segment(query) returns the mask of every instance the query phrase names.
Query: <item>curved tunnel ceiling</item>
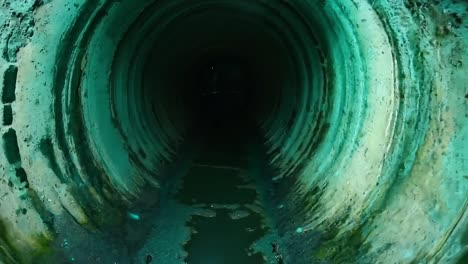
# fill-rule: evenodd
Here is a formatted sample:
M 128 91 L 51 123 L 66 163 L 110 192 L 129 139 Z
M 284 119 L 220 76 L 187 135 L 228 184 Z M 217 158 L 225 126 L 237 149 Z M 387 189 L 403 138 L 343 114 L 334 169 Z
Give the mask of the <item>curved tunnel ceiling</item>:
M 462 1 L 340 1 L 254 1 L 250 0 L 162 1 L 139 0 L 131 1 L 90 0 L 4 1 L 0 4 L 0 44 L 2 55 L 0 63 L 2 150 L 0 154 L 0 260 L 6 263 L 31 263 L 47 255 L 59 232 L 67 232 L 66 223 L 61 217 L 68 214 L 86 230 L 113 233 L 128 217 L 127 210 L 149 190 L 156 199 L 163 191 L 165 166 L 177 158 L 180 146 L 191 137 L 198 124 L 218 109 L 203 108 L 203 102 L 195 99 L 198 93 L 215 93 L 223 82 L 235 83 L 228 92 L 240 93 L 246 110 L 241 114 L 255 125 L 262 137 L 269 164 L 275 169 L 271 179 L 281 192 L 278 199 L 286 203 L 277 221 L 292 251 L 302 255 L 305 263 L 459 263 L 467 259 L 468 151 L 466 140 L 468 134 L 467 117 L 468 5 Z

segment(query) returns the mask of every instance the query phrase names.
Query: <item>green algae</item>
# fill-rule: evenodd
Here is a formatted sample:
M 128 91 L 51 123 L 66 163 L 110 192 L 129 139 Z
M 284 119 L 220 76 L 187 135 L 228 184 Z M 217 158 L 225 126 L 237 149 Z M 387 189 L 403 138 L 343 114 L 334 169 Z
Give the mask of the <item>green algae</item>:
M 365 237 L 362 232 L 361 227 L 346 232 L 338 235 L 340 231 L 336 228 L 332 228 L 332 230 L 328 230 L 323 241 L 321 243 L 320 247 L 316 250 L 314 254 L 314 258 L 318 260 L 326 260 L 330 262 L 335 264 L 344 263 L 354 263 L 358 260 L 360 256 L 365 255 L 367 249 L 369 245 L 365 243 Z
M 50 254 L 51 250 L 50 246 L 52 239 L 42 234 L 31 237 L 29 242 L 31 243 L 24 248 L 20 248 L 13 244 L 11 240 L 16 238 L 10 237 L 13 235 L 8 233 L 7 229 L 11 227 L 6 226 L 4 222 L 0 221 L 0 260 L 4 261 L 7 264 L 32 263 L 40 263 L 36 261 L 46 257 Z
M 19 263 L 20 259 L 19 257 L 21 254 L 16 249 L 9 241 L 8 235 L 7 232 L 7 228 L 4 223 L 0 220 L 0 255 L 2 259 L 2 260 L 6 262 L 6 264 L 15 264 Z

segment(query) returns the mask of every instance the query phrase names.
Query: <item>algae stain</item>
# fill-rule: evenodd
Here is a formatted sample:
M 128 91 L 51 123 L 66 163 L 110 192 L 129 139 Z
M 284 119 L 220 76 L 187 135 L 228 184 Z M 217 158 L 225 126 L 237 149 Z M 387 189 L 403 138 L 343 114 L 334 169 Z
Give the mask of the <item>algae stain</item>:
M 332 263 L 352 263 L 356 261 L 359 256 L 369 249 L 369 245 L 365 243 L 365 238 L 362 232 L 363 224 L 357 228 L 339 235 L 339 229 L 336 227 L 330 227 L 329 233 L 327 239 L 323 241 L 319 248 L 315 251 L 314 258 L 317 260 L 323 261 L 326 260 Z
M 32 236 L 28 241 L 21 241 L 28 244 L 16 245 L 11 242 L 17 239 L 14 235 L 8 232 L 8 230 L 15 230 L 10 227 L 4 222 L 0 220 L 0 260 L 4 261 L 7 264 L 30 263 L 37 263 L 36 261 L 39 259 L 45 259 L 51 252 L 50 246 L 52 241 L 52 237 L 41 234 Z M 24 252 L 28 252 L 28 254 L 24 254 Z

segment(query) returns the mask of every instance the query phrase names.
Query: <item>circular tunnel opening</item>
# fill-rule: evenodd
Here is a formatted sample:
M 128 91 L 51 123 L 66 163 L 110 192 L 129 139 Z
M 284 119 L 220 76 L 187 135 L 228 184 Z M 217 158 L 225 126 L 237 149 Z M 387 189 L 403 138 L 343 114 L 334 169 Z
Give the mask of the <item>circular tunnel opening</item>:
M 219 127 L 223 124 L 228 125 L 229 123 L 233 124 L 242 119 L 246 119 L 249 106 L 252 102 L 252 94 L 255 87 L 255 75 L 249 66 L 249 62 L 244 62 L 240 57 L 213 54 L 202 57 L 199 62 L 193 64 L 183 76 L 188 76 L 188 80 L 182 84 L 188 89 L 184 92 L 185 102 L 192 110 L 193 125 Z
M 185 225 L 195 230 L 202 229 L 211 221 L 210 226 L 219 233 L 237 232 L 244 235 L 229 237 L 222 247 L 222 239 L 207 229 L 185 242 L 186 260 L 195 263 L 202 263 L 208 258 L 225 263 L 262 263 L 266 257 L 257 252 L 253 254 L 253 243 L 268 234 L 265 224 L 267 214 L 253 205 L 272 208 L 286 198 L 278 196 L 267 206 L 267 189 L 273 188 L 272 175 L 266 172 L 273 162 L 277 174 L 294 174 L 303 169 L 295 161 L 318 146 L 321 140 L 318 135 L 325 125 L 324 119 L 329 115 L 327 103 L 334 100 L 329 90 L 325 92 L 327 65 L 323 64 L 325 55 L 319 44 L 312 19 L 304 19 L 298 6 L 286 2 L 228 1 L 161 1 L 147 6 L 132 20 L 128 20 L 128 29 L 123 32 L 115 32 L 113 19 L 103 26 L 103 30 L 120 36 L 117 44 L 111 42 L 106 46 L 105 36 L 97 34 L 88 46 L 98 45 L 99 49 L 89 48 L 80 61 L 81 79 L 78 94 L 83 99 L 76 109 L 81 112 L 89 149 L 80 157 L 106 172 L 111 185 L 125 197 L 129 197 L 130 211 L 143 211 L 130 200 L 142 198 L 142 191 L 152 185 L 157 188 L 181 180 L 175 196 L 183 204 L 205 208 L 201 218 L 195 217 Z M 192 149 L 192 157 L 185 176 L 177 180 L 169 168 L 176 165 L 182 167 L 180 157 L 186 155 L 187 149 Z M 211 241 L 217 241 L 231 259 L 209 251 Z M 275 251 L 267 253 L 281 263 L 287 250 Z M 272 246 L 278 247 L 278 239 L 272 239 L 270 243 L 263 242 L 263 251 L 268 252 Z M 301 129 L 316 130 L 302 139 Z M 134 240 L 141 236 L 137 231 L 131 231 Z M 315 146 L 310 146 L 310 141 L 315 141 Z M 207 215 L 217 215 L 212 220 Z M 122 18 L 115 15 L 115 22 Z M 106 48 L 111 50 L 100 53 Z
M 189 137 L 196 134 L 227 141 L 246 141 L 250 137 L 260 135 L 263 141 L 275 139 L 275 145 L 265 146 L 271 152 L 278 149 L 284 140 L 288 146 L 298 147 L 300 139 L 296 137 L 298 132 L 309 120 L 297 118 L 300 112 L 308 111 L 307 118 L 315 118 L 314 127 L 323 127 L 321 120 L 327 115 L 324 101 L 332 101 L 332 97 L 324 95 L 325 75 L 324 54 L 319 47 L 309 21 L 303 19 L 295 6 L 283 3 L 204 1 L 193 3 L 178 1 L 172 3 L 156 3 L 149 6 L 133 20 L 119 41 L 112 59 L 110 78 L 102 81 L 110 84 L 110 97 L 100 94 L 96 96 L 89 95 L 102 92 L 91 87 L 83 89 L 82 94 L 88 95 L 85 101 L 84 122 L 101 128 L 89 132 L 88 136 L 97 144 L 93 147 L 109 169 L 116 168 L 111 175 L 123 183 L 124 179 L 117 176 L 122 170 L 121 158 L 105 158 L 107 149 L 115 149 L 117 139 L 122 146 L 121 156 L 130 151 L 133 164 L 138 164 L 142 172 L 156 176 L 161 163 L 173 157 L 177 147 Z M 112 126 L 103 119 L 110 103 Z M 111 140 L 108 133 L 116 127 L 118 131 L 115 140 Z M 312 134 L 310 138 L 318 138 Z
M 141 77 L 143 85 L 133 89 L 143 89 L 142 95 L 150 96 L 154 105 L 170 104 L 173 112 L 167 111 L 167 117 L 176 120 L 183 116 L 187 126 L 196 129 L 232 126 L 228 130 L 243 127 L 239 122 L 248 119 L 252 121 L 274 113 L 276 105 L 274 100 L 280 100 L 279 94 L 282 89 L 286 96 L 297 88 L 291 87 L 285 88 L 286 83 L 294 84 L 296 77 L 291 66 L 295 61 L 288 45 L 289 40 L 283 34 L 283 25 L 266 16 L 267 8 L 257 3 L 230 3 L 207 2 L 195 4 L 191 7 L 177 6 L 169 11 L 174 18 L 166 24 L 164 20 L 151 22 L 163 24 L 152 37 L 142 41 L 153 42 L 147 50 L 148 54 Z M 152 106 L 152 112 L 158 115 L 157 107 Z
M 465 174 L 466 96 L 466 51 L 466 4 L 462 1 L 381 1 L 147 0 L 123 1 L 119 0 L 7 1 L 0 5 L 0 87 L 3 120 L 0 130 L 5 159 L 0 160 L 0 210 L 0 262 L 11 263 L 233 263 L 407 263 L 432 262 L 449 263 L 466 260 L 466 228 L 467 210 Z

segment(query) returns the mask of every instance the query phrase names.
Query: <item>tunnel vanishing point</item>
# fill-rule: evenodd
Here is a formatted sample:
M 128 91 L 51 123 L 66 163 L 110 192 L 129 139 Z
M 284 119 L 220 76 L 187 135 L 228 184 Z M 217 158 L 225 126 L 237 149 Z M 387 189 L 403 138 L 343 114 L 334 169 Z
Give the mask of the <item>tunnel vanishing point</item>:
M 309 264 L 316 263 L 468 263 L 468 2 L 463 0 L 0 0 L 0 263 L 188 263 L 192 264 L 265 263 Z

